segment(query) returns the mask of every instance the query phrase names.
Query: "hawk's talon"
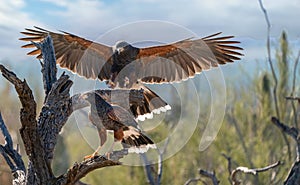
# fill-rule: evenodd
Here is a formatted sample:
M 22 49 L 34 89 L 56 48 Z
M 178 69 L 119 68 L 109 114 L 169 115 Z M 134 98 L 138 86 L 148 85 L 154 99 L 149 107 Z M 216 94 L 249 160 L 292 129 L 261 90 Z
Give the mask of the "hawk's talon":
M 96 152 L 93 153 L 93 154 L 85 156 L 84 159 L 84 160 L 93 159 L 93 158 L 98 156 L 100 155 Z

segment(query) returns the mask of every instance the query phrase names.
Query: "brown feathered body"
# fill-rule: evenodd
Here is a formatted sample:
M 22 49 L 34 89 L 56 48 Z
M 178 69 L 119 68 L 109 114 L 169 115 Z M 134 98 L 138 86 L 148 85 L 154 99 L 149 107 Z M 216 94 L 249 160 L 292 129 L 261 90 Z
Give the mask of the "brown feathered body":
M 90 103 L 91 107 L 89 114 L 90 121 L 96 126 L 101 140 L 101 147 L 105 143 L 106 139 L 106 131 L 110 130 L 114 132 L 115 141 L 120 141 L 124 147 L 129 149 L 129 152 L 141 153 L 145 152 L 150 148 L 156 148 L 155 144 L 151 139 L 141 132 L 141 131 L 138 127 L 138 125 L 133 116 L 126 110 L 119 106 L 109 104 L 96 93 L 87 93 L 83 95 L 82 94 L 82 98 L 86 100 Z

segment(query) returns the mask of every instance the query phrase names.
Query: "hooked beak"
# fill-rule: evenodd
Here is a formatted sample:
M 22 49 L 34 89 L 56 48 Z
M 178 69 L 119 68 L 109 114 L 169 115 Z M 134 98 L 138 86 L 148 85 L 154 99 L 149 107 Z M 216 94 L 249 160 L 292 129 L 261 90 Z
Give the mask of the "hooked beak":
M 88 96 L 85 92 L 83 95 L 82 93 L 79 97 L 80 99 L 87 100 Z
M 119 54 L 124 51 L 124 48 L 117 48 L 117 53 Z

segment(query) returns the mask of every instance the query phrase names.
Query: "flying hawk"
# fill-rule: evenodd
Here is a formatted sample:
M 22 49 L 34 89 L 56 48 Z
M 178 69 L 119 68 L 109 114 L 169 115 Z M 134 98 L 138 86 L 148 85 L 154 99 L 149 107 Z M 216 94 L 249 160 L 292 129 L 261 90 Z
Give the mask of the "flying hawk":
M 81 98 L 89 102 L 91 106 L 89 114 L 89 119 L 97 128 L 101 142 L 97 150 L 90 156 L 85 157 L 88 158 L 93 157 L 101 147 L 106 142 L 107 136 L 107 130 L 113 130 L 114 134 L 115 141 L 120 141 L 124 148 L 128 148 L 128 153 L 142 153 L 146 152 L 150 148 L 156 148 L 156 146 L 152 140 L 144 134 L 140 130 L 137 123 L 132 115 L 128 111 L 121 107 L 116 105 L 111 105 L 104 100 L 99 94 L 92 92 L 81 94 Z
M 170 109 L 170 106 L 155 93 L 142 84 L 154 84 L 179 82 L 193 77 L 198 73 L 216 66 L 232 62 L 235 60 L 240 60 L 241 53 L 238 51 L 243 49 L 235 45 L 241 42 L 231 40 L 232 36 L 218 36 L 222 33 L 218 33 L 199 39 L 186 39 L 173 43 L 164 45 L 141 48 L 135 47 L 124 41 L 120 41 L 111 47 L 100 43 L 96 43 L 66 32 L 56 33 L 37 27 L 34 29 L 24 29 L 27 31 L 21 33 L 26 35 L 27 37 L 19 39 L 25 41 L 41 41 L 49 34 L 52 36 L 57 62 L 60 66 L 87 78 L 98 79 L 101 81 L 107 81 L 108 85 L 113 88 L 144 88 L 145 101 L 143 105 L 130 107 L 133 114 L 141 120 L 152 117 L 152 112 L 157 113 Z M 28 53 L 28 55 L 37 55 L 37 58 L 41 58 L 41 52 L 38 48 Z M 35 48 L 34 44 L 30 43 L 21 47 L 25 48 Z

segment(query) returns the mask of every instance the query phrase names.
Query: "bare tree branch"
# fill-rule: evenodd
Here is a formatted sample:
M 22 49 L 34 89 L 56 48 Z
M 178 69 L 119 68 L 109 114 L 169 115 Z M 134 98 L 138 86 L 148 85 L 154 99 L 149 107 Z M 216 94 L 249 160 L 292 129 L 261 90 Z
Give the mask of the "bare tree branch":
M 298 101 L 299 102 L 300 101 L 300 97 L 287 96 L 286 99 L 289 100 L 294 101 Z
M 155 173 L 155 169 L 154 169 L 153 165 L 149 164 L 149 162 L 147 158 L 146 154 L 141 154 L 141 157 L 144 163 L 144 170 L 149 184 L 152 185 L 156 185 L 160 184 L 156 181 L 156 173 L 154 176 L 153 173 Z
M 161 181 L 161 180 L 163 172 L 163 156 L 165 153 L 170 140 L 170 137 L 167 137 L 167 138 L 162 149 L 160 149 L 162 150 L 158 149 L 159 155 L 158 167 L 157 176 L 157 181 L 160 185 Z
M 10 168 L 13 172 L 17 170 L 26 171 L 24 163 L 21 156 L 18 152 L 18 150 L 15 150 L 13 147 L 13 142 L 10 134 L 9 133 L 5 124 L 2 117 L 1 112 L 0 113 L 0 129 L 5 139 L 5 145 L 0 145 L 1 154 L 3 155 L 5 154 L 9 156 L 13 161 L 14 162 L 11 162 Z M 7 159 L 10 160 L 9 158 Z
M 165 141 L 164 145 L 160 150 L 159 147 L 156 151 L 158 152 L 158 159 L 157 170 L 154 169 L 153 165 L 149 164 L 149 162 L 147 158 L 146 154 L 142 154 L 141 156 L 143 160 L 145 165 L 144 168 L 146 176 L 148 180 L 149 184 L 154 185 L 159 185 L 161 184 L 161 180 L 163 172 L 163 155 L 165 154 L 167 147 L 169 143 L 170 137 L 167 137 L 166 141 Z
M 258 173 L 267 171 L 276 167 L 280 165 L 281 164 L 280 161 L 277 162 L 268 166 L 262 168 L 250 169 L 246 167 L 238 167 L 234 170 L 232 172 L 231 176 L 232 184 L 235 185 L 240 185 L 241 183 L 241 181 L 237 179 L 237 174 L 240 172 L 248 174 L 257 175 Z
M 38 133 L 37 129 L 36 112 L 36 103 L 33 96 L 32 92 L 25 80 L 21 81 L 14 73 L 8 70 L 2 65 L 0 65 L 0 70 L 3 76 L 14 85 L 17 92 L 19 96 L 22 106 L 20 114 L 20 118 L 22 126 L 20 130 L 20 133 L 25 146 L 25 150 L 27 155 L 32 163 L 34 170 L 37 175 L 38 180 L 42 180 L 38 183 L 47 184 L 43 179 L 45 180 L 44 176 L 48 178 L 46 179 L 51 179 L 53 176 L 52 172 L 47 163 L 45 159 L 45 154 Z
M 271 57 L 270 34 L 271 26 L 267 11 L 264 6 L 262 0 L 258 0 L 259 4 L 261 9 L 264 14 L 265 19 L 267 26 L 267 46 L 268 60 L 270 68 L 271 68 L 272 74 L 274 81 L 273 95 L 275 108 L 276 114 L 279 119 L 280 119 L 280 117 L 277 93 L 278 81 L 273 64 Z M 291 159 L 291 148 L 286 136 L 283 132 L 282 134 L 283 138 L 288 149 L 288 154 L 290 161 Z
M 21 156 L 18 152 L 18 150 L 13 148 L 13 142 L 10 134 L 9 133 L 5 124 L 2 117 L 1 112 L 0 113 L 0 129 L 3 135 L 5 140 L 5 144 L 4 145 L 0 145 L 0 152 L 4 158 L 10 168 L 13 175 L 13 184 L 16 185 L 20 184 L 20 185 L 25 183 L 25 175 L 26 171 L 24 163 Z
M 232 183 L 230 176 L 232 172 L 232 161 L 231 157 L 226 155 L 227 154 L 222 153 L 222 155 L 227 161 L 227 165 L 228 163 L 227 168 L 229 176 L 228 180 L 231 185 Z
M 188 185 L 193 182 L 197 182 L 200 181 L 204 184 L 207 184 L 200 178 L 192 178 L 188 180 L 187 180 L 184 185 Z
M 293 164 L 288 174 L 284 183 L 286 185 L 300 184 L 300 142 L 299 131 L 298 129 L 294 127 L 290 127 L 285 124 L 280 122 L 278 118 L 272 117 L 272 122 L 286 134 L 290 136 L 296 141 L 297 147 L 297 156 L 296 160 Z
M 43 143 L 43 147 L 45 151 L 47 160 L 49 166 L 53 157 L 54 149 L 57 141 L 57 137 L 62 128 L 67 121 L 71 111 L 71 107 L 69 91 L 73 82 L 69 80 L 69 76 L 63 74 L 53 85 L 48 95 L 44 105 L 40 113 L 38 121 L 38 131 Z
M 39 43 L 31 42 L 39 49 L 40 49 L 43 54 L 42 56 L 43 58 L 43 62 L 41 62 L 42 68 L 41 73 L 42 71 L 43 77 L 43 82 L 44 86 L 45 94 L 46 95 L 45 100 L 47 99 L 47 95 L 48 95 L 52 87 L 52 84 L 56 82 L 57 80 L 56 73 L 57 75 L 56 61 L 54 49 L 52 40 L 50 35 L 43 40 L 44 41 Z
M 273 93 L 274 100 L 276 113 L 277 117 L 279 117 L 279 110 L 277 96 L 277 91 L 278 81 L 277 76 L 275 72 L 275 71 L 271 57 L 270 40 L 270 34 L 271 26 L 267 11 L 264 7 L 262 0 L 258 0 L 259 2 L 260 7 L 263 13 L 264 13 L 265 19 L 267 26 L 267 45 L 268 61 L 271 69 L 275 84 L 274 86 Z
M 278 118 L 274 117 L 272 117 L 271 120 L 277 127 L 281 129 L 281 131 L 290 136 L 296 141 L 297 145 L 297 161 L 299 161 L 300 157 L 300 147 L 299 130 L 297 128 L 291 127 L 288 126 L 283 123 L 280 122 Z
M 73 111 L 88 106 L 88 103 L 84 101 L 80 98 L 80 93 L 71 97 L 69 92 L 73 82 L 69 80 L 69 76 L 63 73 L 57 81 L 56 76 L 56 63 L 51 39 L 49 35 L 44 42 L 37 44 L 42 51 L 43 59 L 42 68 L 44 86 L 46 97 L 37 122 L 36 117 L 36 103 L 30 89 L 25 80 L 21 81 L 14 73 L 8 70 L 2 65 L 0 65 L 0 70 L 3 76 L 14 85 L 22 105 L 21 113 L 20 114 L 22 127 L 20 132 L 29 160 L 26 179 L 26 184 L 34 185 L 37 184 L 73 184 L 93 170 L 99 168 L 122 164 L 117 160 L 128 154 L 127 150 L 116 151 L 111 154 L 109 160 L 104 157 L 97 157 L 80 163 L 76 163 L 64 174 L 57 178 L 52 174 L 51 163 L 53 156 L 53 152 L 56 144 L 57 136 Z M 106 100 L 111 103 L 118 102 L 124 102 L 124 99 L 129 100 L 126 104 L 127 108 L 131 104 L 141 104 L 143 101 L 143 90 L 95 90 Z M 6 152 L 4 155 L 10 167 L 14 167 L 12 162 Z M 7 136 L 8 141 L 12 140 Z M 3 150 L 3 147 L 1 147 L 1 154 Z M 13 145 L 8 142 L 11 147 Z M 25 167 L 23 167 L 25 172 Z
M 288 126 L 283 123 L 280 122 L 278 118 L 272 117 L 272 122 L 285 133 L 290 136 L 296 141 L 297 147 L 297 158 L 295 162 L 294 162 L 292 166 L 284 183 L 285 185 L 289 185 L 298 184 L 300 183 L 300 144 L 299 131 L 297 128 L 291 127 Z
M 67 185 L 76 183 L 79 180 L 85 176 L 90 172 L 96 169 L 102 168 L 105 167 L 119 165 L 121 164 L 118 160 L 128 154 L 127 150 L 125 149 L 124 149 L 120 151 L 115 151 L 110 154 L 110 159 L 108 159 L 102 156 L 95 156 L 94 158 L 80 162 L 81 163 L 76 163 L 64 174 L 57 178 L 56 182 L 53 184 L 58 185 Z
M 200 169 L 199 172 L 199 174 L 205 177 L 210 178 L 213 184 L 214 185 L 218 185 L 219 184 L 219 180 L 217 178 L 215 174 L 215 172 L 211 172 L 204 170 Z
M 69 98 L 67 98 L 69 96 L 67 92 L 68 92 L 71 85 L 68 81 L 68 76 L 63 74 L 59 80 L 53 84 L 53 86 L 49 93 L 48 97 L 43 108 L 42 109 L 39 120 L 41 129 L 40 133 L 44 135 L 51 134 L 51 132 L 56 132 L 53 134 L 57 135 L 69 116 L 74 110 L 71 102 L 76 102 L 76 107 L 83 107 L 88 105 L 78 99 L 79 95 L 76 95 L 74 99 L 77 99 L 77 101 L 73 101 Z M 95 169 L 113 165 L 118 165 L 121 163 L 114 161 L 109 160 L 102 158 L 100 160 L 96 160 L 97 158 L 89 164 L 85 160 L 79 164 L 80 169 L 73 165 L 72 171 L 68 171 L 66 175 L 62 175 L 57 181 L 58 184 L 63 184 L 63 182 L 70 183 L 68 178 L 75 178 L 70 182 L 74 182 L 74 183 L 91 171 Z M 10 75 L 4 66 L 0 66 L 0 68 L 4 75 L 9 79 L 13 78 L 14 79 L 9 81 L 21 83 L 21 81 L 14 78 L 18 78 L 14 75 Z M 138 97 L 143 93 L 139 90 L 128 90 L 129 96 L 134 99 Z M 46 143 L 45 147 L 52 143 L 52 147 L 50 151 L 54 149 L 55 143 L 55 138 L 52 133 L 52 137 L 45 139 Z M 38 182 L 36 183 L 47 184 L 43 181 L 39 181 L 44 178 L 39 178 L 39 176 L 45 177 L 41 174 L 37 173 L 36 168 L 34 165 L 34 158 L 32 158 L 32 164 L 34 171 L 38 178 Z M 119 159 L 120 153 L 111 154 L 111 158 Z M 26 148 L 26 141 L 30 141 L 31 137 L 23 139 Z M 113 92 L 109 90 L 103 92 L 99 91 L 97 92 L 109 94 Z M 65 109 L 59 109 L 60 111 L 56 110 L 58 107 L 65 107 Z M 51 123 L 49 128 L 47 129 L 48 126 L 44 125 L 46 123 Z M 29 177 L 30 178 L 36 180 L 34 176 Z M 122 156 L 126 154 L 123 150 Z M 46 182 L 52 184 L 53 184 L 53 180 L 50 182 Z M 37 151 L 32 149 L 28 151 L 28 154 L 32 150 Z M 47 179 L 54 179 L 52 176 Z M 62 98 L 66 98 L 65 102 Z M 84 106 L 80 105 L 82 102 Z M 44 150 L 40 148 L 41 152 Z M 29 171 L 31 168 L 29 164 Z M 44 168 L 47 169 L 48 165 Z M 46 163 L 44 160 L 44 166 Z M 30 88 L 27 86 L 28 90 Z M 52 128 L 54 130 L 49 130 Z M 62 178 L 65 177 L 65 179 Z

